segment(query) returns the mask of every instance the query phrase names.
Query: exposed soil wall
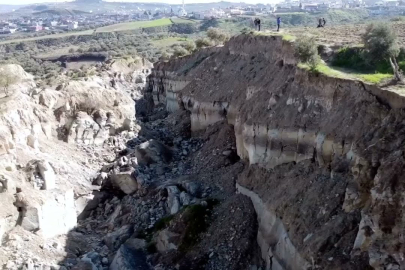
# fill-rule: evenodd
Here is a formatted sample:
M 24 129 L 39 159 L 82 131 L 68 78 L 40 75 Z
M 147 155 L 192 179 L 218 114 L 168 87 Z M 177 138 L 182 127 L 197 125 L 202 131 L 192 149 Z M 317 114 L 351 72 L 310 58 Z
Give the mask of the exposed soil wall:
M 359 81 L 332 78 L 297 68 L 293 44 L 278 37 L 242 35 L 230 40 L 224 47 L 212 48 L 178 59 L 156 64 L 149 78 L 149 91 L 146 95 L 153 96 L 154 103 L 164 103 L 169 111 L 186 110 L 191 112 L 192 131 L 201 130 L 214 123 L 225 120 L 234 126 L 238 155 L 252 165 L 238 178 L 238 190 L 251 198 L 257 211 L 259 222 L 258 240 L 268 269 L 365 269 L 370 266 L 376 269 L 399 269 L 405 266 L 403 259 L 403 206 L 404 178 L 402 172 L 404 164 L 403 145 L 405 128 L 403 118 L 404 98 L 396 94 Z

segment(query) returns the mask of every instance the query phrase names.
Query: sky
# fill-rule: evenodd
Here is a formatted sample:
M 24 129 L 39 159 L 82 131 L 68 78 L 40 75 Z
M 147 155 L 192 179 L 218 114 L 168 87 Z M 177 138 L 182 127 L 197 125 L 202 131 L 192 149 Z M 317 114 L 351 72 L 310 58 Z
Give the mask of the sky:
M 50 2 L 62 2 L 62 0 L 30 0 L 0 0 L 0 4 L 15 5 L 21 5 L 37 3 Z M 172 4 L 181 4 L 182 0 L 142 0 L 138 1 L 124 0 L 120 0 L 115 2 L 158 2 Z M 272 0 L 246 0 L 242 2 L 255 4 L 258 3 L 273 3 L 276 1 Z M 186 4 L 189 3 L 202 3 L 217 2 L 219 1 L 209 0 L 185 0 Z M 225 1 L 234 2 L 241 2 L 241 0 L 227 0 Z M 115 1 L 113 0 L 106 0 L 109 1 Z

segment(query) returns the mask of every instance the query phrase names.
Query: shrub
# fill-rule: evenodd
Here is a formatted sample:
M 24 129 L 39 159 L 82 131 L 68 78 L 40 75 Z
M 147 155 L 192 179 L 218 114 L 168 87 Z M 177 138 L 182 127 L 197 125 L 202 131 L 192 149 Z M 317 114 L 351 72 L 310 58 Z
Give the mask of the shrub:
M 191 53 L 192 52 L 196 49 L 196 43 L 193 41 L 188 41 L 188 42 L 183 45 L 183 46 L 187 51 Z
M 196 46 L 198 49 L 211 46 L 213 45 L 211 41 L 207 38 L 200 38 L 195 41 L 196 45 Z
M 174 48 L 174 56 L 179 57 L 180 57 L 184 56 L 188 54 L 188 52 L 185 48 L 178 46 Z
M 0 86 L 3 90 L 6 96 L 9 96 L 10 92 L 10 87 L 11 85 L 16 83 L 17 81 L 17 77 L 12 75 L 11 73 L 6 70 L 0 70 Z
M 315 38 L 307 36 L 304 36 L 297 40 L 295 44 L 295 49 L 298 56 L 301 62 L 302 62 L 309 65 L 311 69 L 315 69 L 318 64 L 319 64 L 320 60 L 319 54 L 318 53 L 318 49 Z
M 215 44 L 221 44 L 228 40 L 229 38 L 230 37 L 219 29 L 217 28 L 212 28 L 212 27 L 208 29 L 207 33 L 207 37 L 212 40 Z

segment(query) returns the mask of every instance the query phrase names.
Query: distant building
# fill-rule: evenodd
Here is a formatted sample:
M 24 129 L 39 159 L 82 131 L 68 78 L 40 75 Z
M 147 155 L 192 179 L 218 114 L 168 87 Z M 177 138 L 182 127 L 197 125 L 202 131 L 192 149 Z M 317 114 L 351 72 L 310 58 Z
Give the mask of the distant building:
M 66 25 L 68 26 L 68 30 L 78 29 L 76 28 L 78 28 L 78 22 L 76 21 L 72 21 L 74 22 L 70 22 Z
M 43 29 L 42 25 L 36 24 L 37 25 L 32 25 L 27 28 L 27 31 L 32 32 L 37 32 L 43 30 Z
M 238 9 L 231 9 L 230 12 L 231 15 L 242 15 L 244 12 L 242 10 Z

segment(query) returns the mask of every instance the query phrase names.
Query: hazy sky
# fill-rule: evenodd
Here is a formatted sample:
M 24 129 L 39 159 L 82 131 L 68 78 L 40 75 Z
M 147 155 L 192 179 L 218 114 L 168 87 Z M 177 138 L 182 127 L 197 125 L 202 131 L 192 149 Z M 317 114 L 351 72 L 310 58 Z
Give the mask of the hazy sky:
M 62 0 L 31 0 L 0 0 L 0 4 L 8 4 L 19 5 L 36 3 L 51 2 L 62 2 Z M 182 0 L 143 0 L 139 1 L 125 0 L 114 1 L 116 2 L 160 2 L 172 4 L 181 4 Z M 272 3 L 277 2 L 277 0 L 246 0 L 245 3 Z M 185 0 L 186 4 L 189 3 L 204 3 L 213 2 L 217 2 L 219 1 L 207 0 Z M 239 0 L 228 0 L 226 1 L 233 2 L 242 2 Z M 106 0 L 109 1 L 113 1 L 111 0 Z

